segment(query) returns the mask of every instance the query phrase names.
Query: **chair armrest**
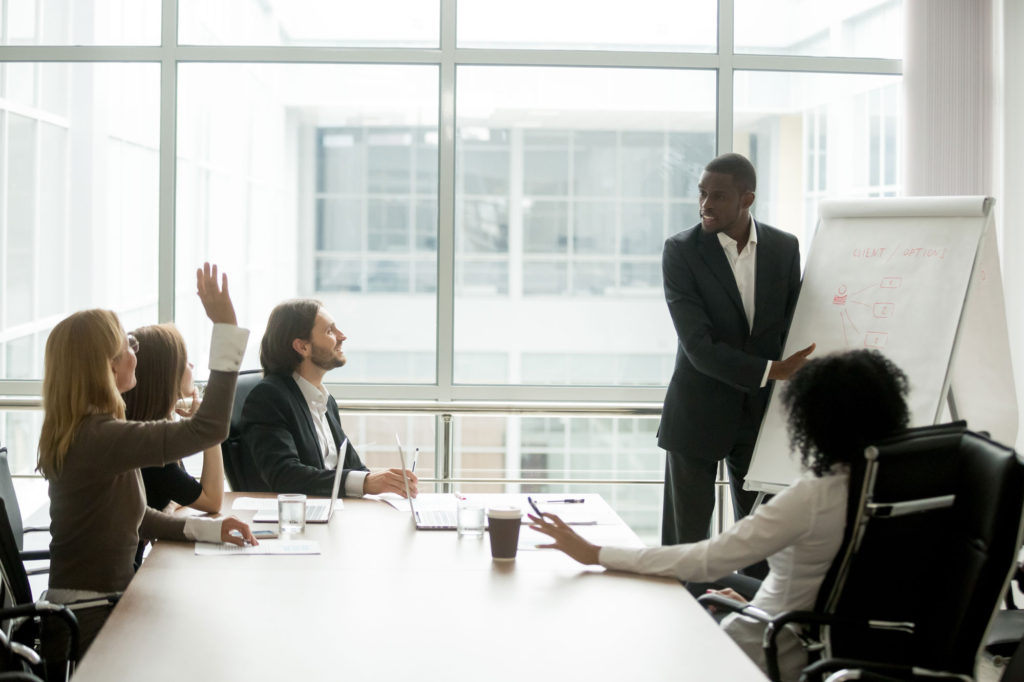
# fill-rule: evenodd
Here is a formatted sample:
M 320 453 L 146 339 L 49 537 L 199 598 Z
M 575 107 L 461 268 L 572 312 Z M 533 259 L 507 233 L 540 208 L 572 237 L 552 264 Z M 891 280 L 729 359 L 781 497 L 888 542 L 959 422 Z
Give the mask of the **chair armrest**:
M 810 680 L 821 679 L 826 673 L 833 673 L 827 678 L 827 682 L 837 682 L 855 679 L 865 682 L 888 682 L 949 680 L 959 682 L 972 682 L 971 676 L 942 671 L 937 671 L 911 666 L 880 664 L 856 659 L 834 658 L 815 662 L 804 669 L 800 680 Z
M 23 533 L 38 532 L 49 532 L 50 529 L 48 525 L 46 526 L 27 526 L 23 527 Z
M 12 654 L 16 655 L 25 661 L 34 669 L 38 668 L 42 662 L 40 654 L 32 648 L 22 643 L 15 641 L 10 641 L 7 645 Z
M 908 634 L 913 634 L 915 629 L 914 623 L 910 622 L 886 621 L 858 618 L 839 617 L 834 615 L 810 611 L 789 611 L 777 615 L 766 627 L 763 644 L 769 676 L 773 679 L 778 679 L 779 673 L 777 659 L 778 652 L 777 639 L 779 632 L 787 625 L 842 625 L 867 629 L 879 629 L 904 632 Z M 841 660 L 832 658 L 828 660 Z
M 760 622 L 769 623 L 772 619 L 771 615 L 759 608 L 747 603 L 737 601 L 719 594 L 705 594 L 698 597 L 697 601 L 706 608 L 712 607 L 732 613 L 738 613 L 752 618 Z
M 27 550 L 19 552 L 19 555 L 22 561 L 49 560 L 50 558 L 50 553 L 48 549 L 46 550 Z
M 68 627 L 69 633 L 69 660 L 77 663 L 79 651 L 79 631 L 78 620 L 68 607 L 44 601 L 8 607 L 0 609 L 0 620 L 6 620 L 14 618 L 51 617 L 56 617 L 64 621 Z

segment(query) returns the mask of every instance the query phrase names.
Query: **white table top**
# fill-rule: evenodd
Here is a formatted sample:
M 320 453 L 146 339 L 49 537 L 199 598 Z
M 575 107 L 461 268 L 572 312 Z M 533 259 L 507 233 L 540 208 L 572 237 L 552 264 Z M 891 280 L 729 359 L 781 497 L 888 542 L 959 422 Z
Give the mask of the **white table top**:
M 195 556 L 192 543 L 158 542 L 77 670 L 75 682 L 123 680 L 272 680 L 325 679 L 425 681 L 500 680 L 765 680 L 760 673 L 677 581 L 611 572 L 581 565 L 561 553 L 549 550 L 520 550 L 515 563 L 492 563 L 487 538 L 460 538 L 454 531 L 415 531 L 409 516 L 378 500 L 348 498 L 328 525 L 307 525 L 305 536 L 321 543 L 321 556 Z M 640 541 L 622 521 L 578 528 L 595 542 L 636 545 Z M 588 496 L 588 504 L 608 509 L 599 496 Z M 242 519 L 253 512 L 235 512 Z

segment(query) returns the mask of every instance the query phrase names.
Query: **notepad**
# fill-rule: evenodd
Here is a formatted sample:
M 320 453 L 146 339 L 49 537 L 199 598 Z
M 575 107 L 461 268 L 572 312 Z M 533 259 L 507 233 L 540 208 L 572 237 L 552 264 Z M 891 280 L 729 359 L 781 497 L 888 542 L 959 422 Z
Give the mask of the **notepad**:
M 195 543 L 195 556 L 257 555 L 318 555 L 322 553 L 319 542 L 311 540 L 267 539 L 254 546 L 241 546 L 225 543 L 221 544 L 205 543 L 199 542 Z

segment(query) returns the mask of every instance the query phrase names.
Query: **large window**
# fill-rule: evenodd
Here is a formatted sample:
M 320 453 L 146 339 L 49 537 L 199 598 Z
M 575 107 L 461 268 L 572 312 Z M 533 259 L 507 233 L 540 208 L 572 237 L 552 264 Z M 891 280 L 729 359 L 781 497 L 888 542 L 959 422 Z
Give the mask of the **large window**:
M 459 383 L 661 385 L 675 349 L 675 334 L 664 313 L 660 259 L 663 240 L 694 220 L 696 186 L 703 160 L 714 156 L 714 72 L 687 70 L 468 66 L 459 68 L 456 121 L 454 382 Z M 480 373 L 481 357 L 492 357 L 498 366 Z
M 228 271 L 241 322 L 253 330 L 245 365 L 258 367 L 258 344 L 270 308 L 282 299 L 299 296 L 323 299 L 347 337 L 348 365 L 327 375 L 334 394 L 349 401 L 552 401 L 659 404 L 672 370 L 677 341 L 662 298 L 661 251 L 665 238 L 698 222 L 696 182 L 708 159 L 730 149 L 748 154 L 761 173 L 755 216 L 797 234 L 807 248 L 822 198 L 900 194 L 902 0 L 762 3 L 755 0 L 676 0 L 598 1 L 382 0 L 372 3 L 332 0 L 0 0 L 0 395 L 39 398 L 44 340 L 54 323 L 78 308 L 101 307 L 117 310 L 126 328 L 171 319 L 182 328 L 202 377 L 209 329 L 194 296 L 194 267 L 208 259 Z M 664 458 L 656 443 L 656 417 L 459 415 L 451 425 L 455 477 L 521 481 L 571 491 L 603 481 L 631 481 L 600 489 L 645 537 L 656 538 L 660 487 Z M 394 466 L 393 433 L 421 448 L 423 473 L 431 474 L 442 429 L 429 415 L 344 414 L 342 418 L 373 466 Z M 10 445 L 16 471 L 33 469 L 40 412 L 0 411 L 0 442 Z

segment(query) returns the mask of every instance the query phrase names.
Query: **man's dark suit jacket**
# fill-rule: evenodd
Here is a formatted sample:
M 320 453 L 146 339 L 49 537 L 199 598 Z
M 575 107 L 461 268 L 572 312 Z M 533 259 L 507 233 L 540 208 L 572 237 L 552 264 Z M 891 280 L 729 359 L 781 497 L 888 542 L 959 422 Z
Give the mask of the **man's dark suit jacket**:
M 661 448 L 715 461 L 725 457 L 734 443 L 746 397 L 752 398 L 751 411 L 759 423 L 767 403 L 770 387 L 760 388 L 766 360 L 779 360 L 797 300 L 800 283 L 799 245 L 796 236 L 757 222 L 755 289 L 755 314 L 752 332 L 749 328 L 734 274 L 717 235 L 705 232 L 699 224 L 666 240 L 663 255 L 663 272 L 666 300 L 678 339 L 675 367 L 665 398 L 657 442 Z
M 332 491 L 334 471 L 326 469 L 324 459 L 320 452 L 318 433 L 306 401 L 299 387 L 291 376 L 267 375 L 248 395 L 242 411 L 241 436 L 244 451 L 252 460 L 266 487 L 252 492 L 303 493 L 310 495 L 329 497 Z M 327 417 L 336 447 L 340 447 L 345 434 L 341 427 L 336 401 L 328 396 Z M 367 470 L 350 441 L 343 462 L 342 492 L 350 470 Z

